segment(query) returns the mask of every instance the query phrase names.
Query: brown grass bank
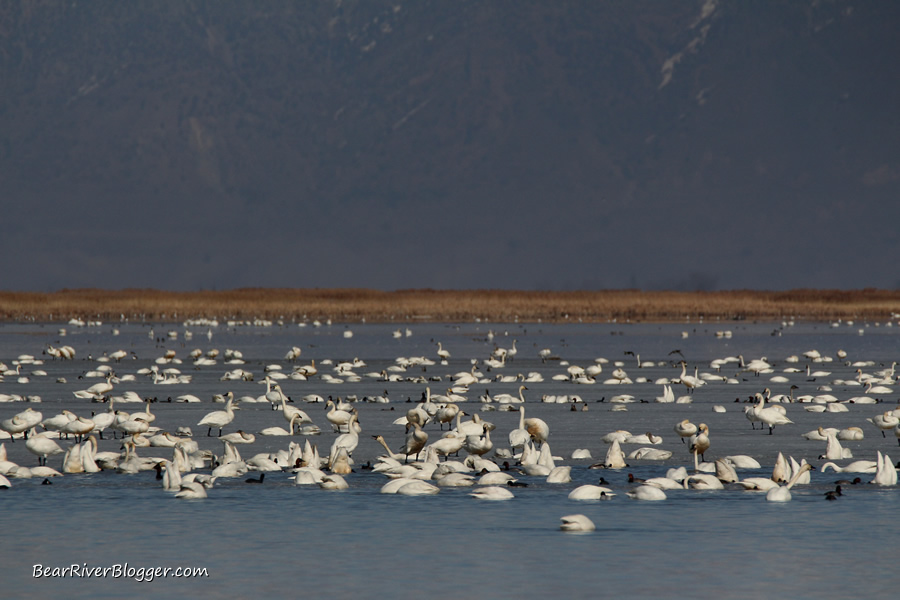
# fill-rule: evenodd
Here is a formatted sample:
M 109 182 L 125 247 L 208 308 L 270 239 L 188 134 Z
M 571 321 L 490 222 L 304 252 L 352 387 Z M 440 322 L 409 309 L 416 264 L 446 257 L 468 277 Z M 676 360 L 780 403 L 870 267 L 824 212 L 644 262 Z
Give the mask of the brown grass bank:
M 117 321 L 124 317 L 130 320 L 181 321 L 191 318 L 206 318 L 247 320 L 256 318 L 291 321 L 330 318 L 337 321 L 468 321 L 478 318 L 494 321 L 605 321 L 610 320 L 655 321 L 677 321 L 689 318 L 770 320 L 789 317 L 810 320 L 851 319 L 887 320 L 900 312 L 900 292 L 870 289 L 851 291 L 828 290 L 683 292 L 622 290 L 557 292 L 492 290 L 403 290 L 387 292 L 364 289 L 270 289 L 254 288 L 223 291 L 175 292 L 139 289 L 111 290 L 86 289 L 64 290 L 51 293 L 19 292 L 0 292 L 0 321 L 66 321 L 72 318 Z

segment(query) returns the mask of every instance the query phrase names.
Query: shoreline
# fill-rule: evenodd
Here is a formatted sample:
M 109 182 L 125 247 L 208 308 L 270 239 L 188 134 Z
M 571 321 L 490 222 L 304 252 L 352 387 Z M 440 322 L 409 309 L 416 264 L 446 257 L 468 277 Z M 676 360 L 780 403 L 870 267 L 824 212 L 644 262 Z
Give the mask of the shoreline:
M 0 291 L 0 322 L 40 321 L 55 322 L 73 319 L 175 321 L 191 319 L 304 321 L 330 319 L 343 322 L 464 322 L 478 319 L 499 322 L 596 322 L 619 321 L 675 322 L 687 320 L 768 320 L 791 319 L 824 321 L 842 319 L 888 320 L 900 317 L 900 290 L 823 290 L 755 291 L 751 290 L 700 292 L 617 290 L 587 291 L 457 290 L 422 289 L 389 291 L 344 288 L 306 289 L 245 288 L 236 290 L 181 292 L 144 289 L 105 290 L 93 289 L 67 289 L 49 293 Z

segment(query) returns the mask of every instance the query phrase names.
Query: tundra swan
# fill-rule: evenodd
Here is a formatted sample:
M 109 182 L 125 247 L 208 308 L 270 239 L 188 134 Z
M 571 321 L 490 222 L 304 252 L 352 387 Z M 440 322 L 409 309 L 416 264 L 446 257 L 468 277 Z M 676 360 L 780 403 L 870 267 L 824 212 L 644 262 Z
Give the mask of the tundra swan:
M 841 473 L 845 472 L 860 473 L 875 473 L 877 469 L 877 462 L 868 460 L 858 460 L 848 464 L 843 467 L 837 465 L 833 462 L 826 462 L 821 467 L 821 471 L 822 473 L 826 472 L 829 467 L 835 471 Z
M 681 383 L 686 387 L 689 393 L 694 391 L 697 388 L 703 386 L 706 382 L 699 377 L 686 374 L 686 362 L 681 360 L 682 370 L 680 377 Z
M 467 435 L 464 441 L 463 446 L 469 454 L 474 455 L 482 456 L 488 452 L 493 448 L 493 443 L 490 438 L 490 429 L 483 427 L 483 435 Z
M 514 494 L 507 489 L 499 486 L 487 486 L 474 489 L 469 495 L 477 499 L 493 501 L 497 501 L 508 500 L 514 498 Z
M 415 454 L 417 461 L 419 454 L 426 444 L 428 439 L 428 433 L 423 431 L 419 423 L 411 423 L 407 425 L 407 434 L 405 444 L 401 447 L 400 452 L 404 454 L 404 462 L 408 462 L 409 455 Z
M 423 480 L 414 479 L 397 488 L 396 493 L 400 495 L 414 496 L 427 495 L 433 495 L 439 493 L 440 488 Z
M 326 490 L 339 490 L 348 489 L 349 485 L 341 475 L 333 473 L 322 478 L 322 480 L 318 482 L 319 488 Z
M 820 458 L 831 460 L 847 459 L 852 458 L 852 451 L 848 448 L 844 448 L 840 443 L 834 433 L 828 432 L 826 435 L 826 452 Z
M 791 500 L 791 495 L 790 490 L 800 479 L 805 473 L 815 468 L 808 463 L 804 463 L 792 477 L 790 481 L 784 486 L 780 486 L 769 489 L 766 494 L 766 500 L 772 502 L 787 502 Z
M 641 485 L 626 493 L 630 498 L 638 500 L 653 501 L 658 501 L 667 499 L 665 492 L 658 487 L 651 485 Z
M 223 427 L 232 422 L 234 418 L 233 397 L 233 393 L 229 391 L 227 394 L 227 402 L 224 410 L 211 412 L 204 416 L 198 424 L 199 426 L 208 425 L 208 437 L 211 436 L 211 428 L 219 428 L 219 436 L 221 436 Z
M 865 419 L 870 422 L 880 429 L 883 437 L 887 437 L 885 431 L 893 429 L 899 425 L 900 425 L 900 419 L 891 411 L 885 411 L 884 413 L 871 418 Z
M 681 438 L 682 443 L 685 443 L 685 438 L 689 438 L 697 434 L 697 427 L 695 424 L 691 423 L 689 419 L 684 419 L 676 424 L 674 428 L 675 431 Z
M 612 489 L 601 485 L 582 485 L 572 490 L 568 495 L 568 499 L 581 501 L 586 500 L 602 500 L 611 498 L 616 495 Z
M 794 423 L 784 414 L 784 407 L 777 405 L 765 407 L 765 397 L 761 394 L 757 394 L 759 400 L 757 406 L 747 409 L 747 418 L 753 421 L 760 421 L 769 427 L 769 434 L 771 435 L 775 426 Z
M 34 434 L 26 441 L 26 447 L 30 452 L 38 457 L 39 466 L 46 465 L 47 458 L 64 452 L 62 448 L 53 440 L 49 438 L 47 432 L 43 432 Z
M 8 419 L 0 421 L 0 428 L 10 434 L 10 440 L 14 441 L 15 434 L 22 433 L 24 438 L 28 438 L 28 431 L 39 424 L 43 419 L 42 413 L 29 407 L 23 411 Z
M 589 518 L 582 514 L 575 514 L 561 517 L 561 521 L 560 530 L 568 532 L 588 532 L 593 531 L 597 528 Z
M 626 458 L 634 460 L 653 460 L 658 461 L 667 460 L 672 457 L 672 452 L 668 450 L 663 450 L 655 448 L 643 447 L 628 454 Z
M 695 459 L 699 455 L 700 459 L 705 460 L 704 455 L 705 451 L 709 449 L 710 445 L 710 440 L 708 436 L 708 426 L 704 423 L 698 424 L 698 433 L 694 436 L 692 436 L 689 449 L 695 455 Z
M 208 497 L 207 494 L 206 489 L 202 484 L 195 481 L 187 481 L 189 482 L 182 481 L 179 491 L 175 494 L 175 498 L 186 499 L 203 499 Z
M 895 486 L 898 482 L 897 470 L 887 454 L 882 455 L 881 451 L 877 451 L 877 466 L 875 476 L 871 483 L 883 486 Z
M 523 404 L 519 409 L 520 416 L 518 428 L 511 430 L 508 436 L 508 440 L 510 447 L 513 451 L 517 448 L 525 446 L 530 440 L 532 438 L 525 427 L 525 408 Z

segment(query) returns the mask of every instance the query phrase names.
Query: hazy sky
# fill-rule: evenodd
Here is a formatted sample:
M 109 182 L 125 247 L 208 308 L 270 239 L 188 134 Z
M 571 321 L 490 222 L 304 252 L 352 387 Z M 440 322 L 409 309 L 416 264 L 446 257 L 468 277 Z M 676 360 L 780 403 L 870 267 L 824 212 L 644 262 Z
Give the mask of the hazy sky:
M 201 14 L 157 16 L 132 6 L 108 21 L 73 12 L 71 26 L 48 13 L 4 17 L 14 34 L 0 41 L 8 88 L 0 96 L 0 202 L 1 289 L 45 291 L 76 287 L 194 289 L 289 287 L 581 289 L 621 288 L 684 289 L 896 288 L 900 205 L 900 80 L 896 71 L 898 11 L 892 4 L 699 2 L 667 5 L 570 2 L 514 5 L 454 3 L 395 7 L 396 3 L 346 3 L 340 11 L 323 2 L 274 16 L 211 4 Z

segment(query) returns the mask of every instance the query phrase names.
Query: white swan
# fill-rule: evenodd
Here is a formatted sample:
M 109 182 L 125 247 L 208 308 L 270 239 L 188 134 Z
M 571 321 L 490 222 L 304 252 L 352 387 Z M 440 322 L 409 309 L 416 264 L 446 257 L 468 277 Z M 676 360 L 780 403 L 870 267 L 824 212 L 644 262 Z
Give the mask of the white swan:
M 732 464 L 735 468 L 750 469 L 760 469 L 761 467 L 760 463 L 752 457 L 747 455 L 730 455 L 725 457 L 725 460 Z
M 0 421 L 0 428 L 10 434 L 10 440 L 13 441 L 15 434 L 21 433 L 27 438 L 29 430 L 38 425 L 43 419 L 42 413 L 29 407 L 23 411 L 8 419 Z
M 181 474 L 172 461 L 165 461 L 163 466 L 164 470 L 162 481 L 163 489 L 167 491 L 180 491 L 182 484 L 182 479 Z
M 824 473 L 830 468 L 839 473 L 847 472 L 858 473 L 875 473 L 877 470 L 877 462 L 868 460 L 858 460 L 848 464 L 843 467 L 837 465 L 833 462 L 826 462 L 821 467 L 821 472 Z
M 94 430 L 95 426 L 94 422 L 90 419 L 79 416 L 65 424 L 59 429 L 59 432 L 67 435 L 71 434 L 75 436 L 75 441 L 80 442 L 86 434 Z
M 667 496 L 663 490 L 658 487 L 651 485 L 641 485 L 626 493 L 632 499 L 648 501 L 657 501 L 666 500 Z
M 575 514 L 561 517 L 561 523 L 560 528 L 562 531 L 573 532 L 586 532 L 593 531 L 597 528 L 589 518 L 582 514 Z
M 689 419 L 684 419 L 676 424 L 674 427 L 674 431 L 681 437 L 682 443 L 685 443 L 685 438 L 689 438 L 697 434 L 697 427 L 695 424 L 691 423 Z
M 700 377 L 689 375 L 686 372 L 686 362 L 681 360 L 682 370 L 680 377 L 681 382 L 687 389 L 689 393 L 693 392 L 697 388 L 703 386 L 706 382 Z
M 295 471 L 294 481 L 295 485 L 316 485 L 323 480 L 326 474 L 319 469 L 311 467 L 301 467 Z
M 309 423 L 313 423 L 313 420 L 302 410 L 294 406 L 289 406 L 287 403 L 287 398 L 278 384 L 273 385 L 272 393 L 276 395 L 280 401 L 283 418 L 289 423 L 296 420 L 298 424 Z
M 674 490 L 683 488 L 683 479 L 680 481 L 667 477 L 652 477 L 644 480 L 643 485 L 651 485 L 659 488 L 663 490 Z
M 440 488 L 423 480 L 414 479 L 398 487 L 396 491 L 397 495 L 415 496 L 439 494 Z
M 714 475 L 706 473 L 696 473 L 686 478 L 683 482 L 683 488 L 687 489 L 689 487 L 701 490 L 719 490 L 724 489 L 722 482 Z
M 442 430 L 445 423 L 449 424 L 455 419 L 460 410 L 459 406 L 456 404 L 451 402 L 439 408 L 437 411 L 435 420 L 439 423 L 440 429 Z
M 431 448 L 440 456 L 448 457 L 451 454 L 457 454 L 463 447 L 465 443 L 466 437 L 455 433 L 452 435 L 446 436 L 434 442 L 425 448 Z
M 782 452 L 779 452 L 774 466 L 771 478 L 774 481 L 778 483 L 785 483 L 789 480 L 791 473 L 789 465 Z
M 474 489 L 469 495 L 476 499 L 492 501 L 497 501 L 508 500 L 514 498 L 514 494 L 507 489 L 499 486 L 487 486 Z
M 864 439 L 864 432 L 860 427 L 852 426 L 840 430 L 837 434 L 837 438 L 842 441 L 859 441 Z
M 204 499 L 208 497 L 205 487 L 200 483 L 193 481 L 189 481 L 187 482 L 183 481 L 180 487 L 180 491 L 175 494 L 175 498 L 184 499 Z
M 755 408 L 755 418 L 769 427 L 769 434 L 771 435 L 776 425 L 792 424 L 793 423 L 784 413 L 784 407 L 780 405 L 765 407 L 765 397 L 758 393 L 759 399 L 758 405 Z M 748 420 L 750 413 L 748 410 Z
M 320 488 L 326 490 L 339 490 L 348 489 L 349 485 L 341 475 L 337 474 L 331 474 L 324 477 L 318 483 Z
M 883 454 L 879 451 L 877 454 L 877 467 L 875 476 L 871 483 L 883 486 L 892 486 L 897 485 L 898 481 L 897 471 L 887 454 Z
M 432 476 L 436 480 L 439 487 L 470 487 L 475 484 L 475 480 L 473 476 L 468 474 L 454 471 L 452 472 L 440 474 L 436 468 Z
M 818 458 L 830 460 L 836 460 L 852 458 L 852 451 L 848 448 L 843 447 L 838 440 L 835 434 L 829 432 L 826 436 L 826 452 Z
M 629 453 L 627 457 L 630 460 L 643 460 L 660 461 L 667 460 L 672 457 L 672 452 L 668 450 L 663 450 L 655 448 L 643 447 Z
M 582 485 L 572 490 L 568 495 L 568 499 L 577 501 L 596 500 L 603 500 L 612 498 L 616 495 L 612 489 L 601 485 Z
M 725 459 L 720 458 L 715 461 L 716 471 L 716 476 L 722 483 L 733 483 L 738 481 L 738 477 L 734 467 L 730 462 Z
M 871 418 L 865 419 L 870 422 L 880 429 L 883 437 L 887 437 L 885 431 L 893 429 L 899 425 L 900 425 L 900 418 L 894 415 L 892 411 L 885 411 L 884 413 Z
M 571 482 L 571 466 L 558 466 L 553 468 L 547 477 L 546 482 L 549 483 L 567 483 Z
M 613 469 L 620 469 L 628 466 L 625 461 L 625 453 L 621 449 L 618 440 L 614 440 L 610 445 L 605 458 L 604 465 L 606 468 Z
M 620 443 L 625 444 L 648 444 L 655 445 L 662 444 L 663 440 L 662 436 L 655 436 L 650 431 L 645 434 L 628 436 Z
M 40 432 L 42 433 L 32 434 L 25 444 L 27 449 L 38 457 L 39 466 L 46 465 L 47 458 L 64 452 L 62 448 L 53 440 L 48 437 L 49 432 Z
M 784 486 L 780 486 L 769 489 L 766 494 L 766 500 L 772 502 L 787 502 L 791 500 L 791 495 L 790 490 L 799 480 L 805 473 L 813 469 L 812 465 L 808 463 L 801 465 L 800 469 L 794 474 L 789 482 Z
M 701 460 L 705 460 L 704 455 L 706 450 L 708 450 L 710 446 L 710 440 L 708 436 L 709 428 L 705 423 L 698 424 L 698 433 L 694 436 L 691 437 L 689 451 L 695 455 L 695 462 L 698 455 Z
M 464 441 L 463 446 L 469 454 L 473 455 L 482 456 L 488 452 L 493 448 L 493 443 L 490 438 L 490 429 L 483 427 L 483 435 L 467 435 Z
M 294 435 L 294 425 L 299 417 L 295 417 L 291 420 L 290 427 L 290 431 L 289 431 L 283 427 L 267 427 L 264 429 L 260 430 L 259 435 L 272 436 L 277 436 Z
M 234 397 L 233 393 L 229 391 L 226 396 L 227 398 L 225 409 L 221 411 L 214 411 L 209 413 L 198 422 L 198 426 L 208 425 L 208 437 L 211 436 L 211 428 L 218 428 L 220 437 L 224 427 L 233 421 L 234 417 L 233 399 Z
M 404 477 L 400 476 L 392 479 L 380 488 L 380 493 L 385 494 L 396 494 L 399 488 L 408 483 L 419 480 L 408 477 Z
M 508 436 L 509 447 L 514 451 L 517 448 L 524 447 L 530 440 L 532 438 L 525 427 L 525 408 L 523 404 L 519 409 L 519 423 L 518 428 L 511 430 Z
M 333 400 L 329 399 L 326 403 L 326 419 L 332 424 L 334 432 L 344 432 L 349 431 L 348 427 L 353 414 L 351 411 L 339 410 L 336 406 Z
M 426 444 L 428 439 L 428 434 L 422 430 L 421 426 L 417 423 L 411 423 L 407 425 L 406 438 L 404 445 L 400 448 L 400 452 L 404 455 L 404 462 L 408 462 L 409 456 L 415 454 L 417 461 L 419 454 Z
M 77 391 L 73 392 L 76 398 L 83 399 L 88 399 L 99 400 L 110 393 L 113 389 L 113 385 L 111 382 L 113 375 L 111 371 L 106 374 L 106 381 L 95 384 L 84 390 Z

